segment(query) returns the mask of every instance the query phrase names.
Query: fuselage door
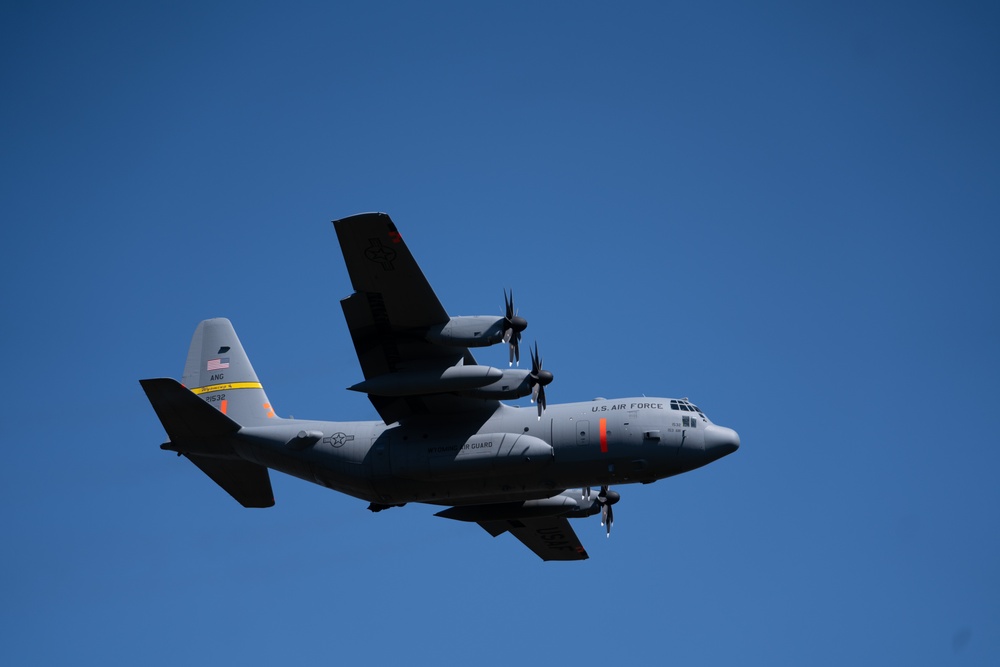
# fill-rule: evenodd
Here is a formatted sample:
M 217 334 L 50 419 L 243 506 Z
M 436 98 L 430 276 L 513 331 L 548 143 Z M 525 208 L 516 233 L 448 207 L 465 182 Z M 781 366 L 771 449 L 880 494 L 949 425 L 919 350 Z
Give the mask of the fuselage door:
M 371 453 L 372 471 L 373 476 L 378 479 L 391 477 L 392 472 L 390 463 L 389 444 L 391 436 L 389 431 L 382 431 L 376 438 L 373 434 L 370 452 Z

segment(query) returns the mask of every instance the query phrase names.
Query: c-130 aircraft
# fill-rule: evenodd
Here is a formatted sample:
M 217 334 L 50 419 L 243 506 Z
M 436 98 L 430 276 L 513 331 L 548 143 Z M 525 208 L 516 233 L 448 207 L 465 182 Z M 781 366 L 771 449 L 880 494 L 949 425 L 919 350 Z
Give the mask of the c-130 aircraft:
M 366 393 L 383 421 L 336 422 L 278 418 L 229 320 L 222 318 L 205 320 L 195 329 L 181 382 L 166 378 L 139 381 L 170 439 L 160 447 L 186 457 L 244 507 L 269 507 L 275 504 L 268 469 L 280 471 L 367 501 L 374 512 L 415 502 L 447 507 L 435 515 L 478 524 L 494 537 L 509 532 L 544 560 L 583 560 L 589 557 L 567 519 L 600 515 L 609 537 L 613 521 L 613 504 L 621 497 L 610 485 L 651 482 L 699 468 L 737 450 L 741 441 L 734 430 L 712 423 L 699 408 L 685 399 L 636 397 L 547 405 L 544 390 L 554 376 L 543 368 L 537 345 L 530 350 L 531 370 L 478 365 L 468 348 L 506 343 L 510 362 L 519 361 L 521 334 L 527 325 L 505 292 L 505 316 L 449 317 L 387 214 L 366 212 L 333 222 L 355 292 L 340 301 L 365 379 L 348 389 Z M 531 395 L 536 408 L 514 407 L 501 402 Z

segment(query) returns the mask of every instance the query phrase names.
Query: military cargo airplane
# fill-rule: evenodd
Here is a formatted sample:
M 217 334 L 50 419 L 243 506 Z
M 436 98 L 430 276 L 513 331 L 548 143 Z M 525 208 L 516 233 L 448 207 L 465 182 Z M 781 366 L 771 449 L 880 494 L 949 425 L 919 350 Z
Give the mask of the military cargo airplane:
M 649 483 L 698 468 L 737 450 L 741 441 L 735 430 L 714 424 L 688 399 L 636 397 L 547 405 L 544 388 L 553 380 L 535 346 L 530 349 L 531 370 L 512 367 L 520 358 L 520 338 L 527 325 L 505 291 L 504 316 L 449 317 L 388 214 L 368 212 L 333 222 L 355 292 L 340 301 L 365 379 L 348 388 L 368 395 L 382 421 L 334 422 L 278 418 L 229 320 L 222 318 L 201 321 L 194 333 L 181 382 L 166 378 L 139 381 L 170 439 L 160 447 L 184 456 L 245 507 L 268 507 L 275 504 L 268 469 L 277 470 L 369 502 L 369 509 L 376 512 L 414 502 L 446 507 L 435 515 L 478 524 L 494 537 L 509 532 L 544 560 L 583 560 L 589 556 L 567 520 L 599 514 L 608 537 L 613 523 L 613 505 L 620 497 L 611 485 Z M 477 364 L 469 349 L 497 344 L 508 346 L 508 368 Z M 502 402 L 530 395 L 535 407 L 515 407 Z

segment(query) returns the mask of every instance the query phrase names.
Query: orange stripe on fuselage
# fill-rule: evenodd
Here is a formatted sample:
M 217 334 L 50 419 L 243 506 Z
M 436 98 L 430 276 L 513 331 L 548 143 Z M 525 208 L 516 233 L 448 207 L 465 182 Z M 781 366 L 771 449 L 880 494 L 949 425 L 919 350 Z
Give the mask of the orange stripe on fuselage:
M 599 428 L 600 448 L 602 453 L 607 453 L 608 449 L 607 444 L 607 427 L 605 418 L 601 418 L 599 421 Z

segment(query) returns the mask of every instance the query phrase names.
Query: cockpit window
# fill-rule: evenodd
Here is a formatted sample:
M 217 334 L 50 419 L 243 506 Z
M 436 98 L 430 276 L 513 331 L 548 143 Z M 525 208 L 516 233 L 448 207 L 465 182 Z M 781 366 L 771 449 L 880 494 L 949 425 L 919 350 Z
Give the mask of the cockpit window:
M 684 399 L 674 399 L 670 401 L 670 406 L 672 410 L 692 412 L 697 412 L 703 417 L 705 416 L 698 407 L 690 403 Z

